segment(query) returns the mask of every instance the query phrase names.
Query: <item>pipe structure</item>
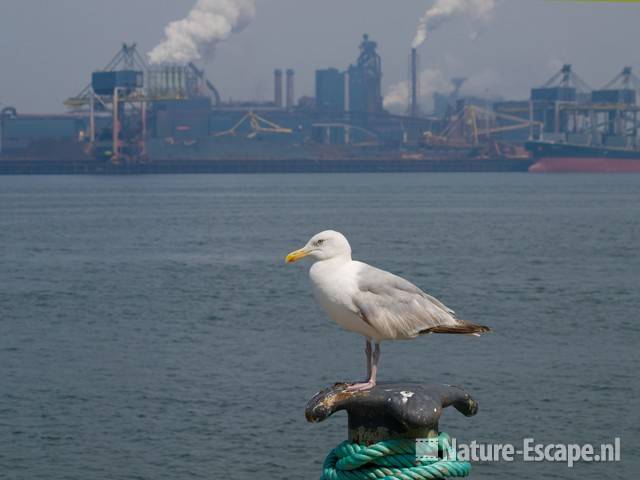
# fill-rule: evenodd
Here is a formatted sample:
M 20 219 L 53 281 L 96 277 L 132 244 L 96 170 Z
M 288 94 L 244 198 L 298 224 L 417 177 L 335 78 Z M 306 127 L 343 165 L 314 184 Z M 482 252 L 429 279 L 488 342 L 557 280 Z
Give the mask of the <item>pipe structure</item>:
M 347 70 L 344 74 L 344 106 L 345 118 L 348 118 L 350 109 L 350 76 Z M 345 144 L 351 144 L 351 132 L 349 127 L 345 127 Z
M 350 76 L 349 71 L 345 71 L 344 74 L 344 110 L 347 114 L 350 110 Z
M 287 69 L 286 74 L 286 108 L 291 109 L 294 107 L 295 99 L 294 87 L 295 71 L 292 69 Z
M 281 108 L 283 107 L 283 73 L 281 69 L 276 69 L 274 72 L 274 85 L 275 89 L 274 98 L 274 102 L 276 107 Z
M 416 48 L 412 48 L 411 52 L 410 61 L 410 82 L 411 90 L 409 110 L 410 116 L 415 118 L 415 117 L 419 116 L 418 93 L 418 56 Z
M 89 136 L 91 145 L 95 142 L 95 93 L 91 87 L 89 94 L 90 96 L 90 114 L 89 118 L 90 124 L 89 126 L 90 130 Z
M 119 87 L 114 88 L 113 101 L 113 125 L 112 129 L 113 139 L 113 145 L 112 160 L 116 163 L 119 159 L 119 152 L 120 148 L 119 141 L 120 130 L 119 117 L 119 91 L 122 89 Z
M 144 157 L 146 157 L 147 151 L 146 152 L 147 132 L 147 104 L 145 100 L 143 100 L 140 105 L 141 118 L 142 128 L 142 132 L 140 142 L 140 154 Z

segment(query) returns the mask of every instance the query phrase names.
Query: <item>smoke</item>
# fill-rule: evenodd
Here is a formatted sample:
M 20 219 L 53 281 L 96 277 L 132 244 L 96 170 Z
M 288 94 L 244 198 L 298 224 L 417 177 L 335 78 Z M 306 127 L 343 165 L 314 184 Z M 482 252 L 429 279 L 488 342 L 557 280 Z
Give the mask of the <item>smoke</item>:
M 506 80 L 497 72 L 487 68 L 486 68 L 469 76 L 462 88 L 463 95 L 490 98 L 496 98 L 495 92 L 499 92 L 502 94 L 509 89 Z
M 433 68 L 422 71 L 419 76 L 419 88 L 421 100 L 431 101 L 433 93 L 438 92 L 447 93 L 452 91 L 453 87 L 441 70 Z M 407 81 L 402 81 L 391 86 L 384 98 L 384 107 L 391 110 L 400 111 L 407 108 L 410 96 L 410 83 Z
M 426 11 L 421 18 L 412 46 L 416 48 L 420 46 L 426 41 L 428 34 L 435 30 L 452 18 L 459 15 L 470 15 L 476 18 L 487 18 L 495 6 L 495 0 L 436 0 L 431 8 Z
M 184 64 L 188 62 L 210 57 L 218 44 L 226 39 L 233 33 L 243 30 L 255 16 L 256 12 L 255 0 L 198 0 L 195 5 L 184 19 L 170 22 L 166 27 L 164 40 L 149 52 L 148 56 L 151 63 L 177 63 Z
M 502 95 L 505 91 L 509 91 L 505 81 L 498 73 L 489 69 L 484 69 L 469 76 L 462 87 L 461 96 L 474 96 L 491 99 L 499 99 L 493 92 L 500 91 Z M 449 75 L 445 71 L 435 68 L 431 68 L 420 72 L 419 79 L 420 104 L 424 111 L 430 111 L 433 107 L 433 93 L 447 94 L 453 93 L 454 87 Z M 391 85 L 384 99 L 384 108 L 399 113 L 406 111 L 410 98 L 410 84 L 407 80 Z

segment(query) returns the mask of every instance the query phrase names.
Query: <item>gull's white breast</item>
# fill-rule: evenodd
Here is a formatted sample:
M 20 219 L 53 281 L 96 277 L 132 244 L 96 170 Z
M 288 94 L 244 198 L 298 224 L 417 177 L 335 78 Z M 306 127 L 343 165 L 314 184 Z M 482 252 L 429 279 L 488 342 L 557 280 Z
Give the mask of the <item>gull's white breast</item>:
M 357 283 L 358 263 L 351 261 L 345 261 L 328 260 L 314 263 L 309 272 L 315 298 L 331 318 L 342 327 L 371 339 L 376 339 L 378 335 L 375 330 L 360 317 L 352 299 L 353 295 L 357 292 Z

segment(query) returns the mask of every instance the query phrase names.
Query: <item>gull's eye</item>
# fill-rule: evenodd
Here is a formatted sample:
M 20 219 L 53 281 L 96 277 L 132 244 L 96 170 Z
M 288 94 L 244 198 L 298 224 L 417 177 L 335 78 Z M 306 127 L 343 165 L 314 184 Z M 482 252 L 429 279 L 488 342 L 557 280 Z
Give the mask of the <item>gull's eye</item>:
M 315 245 L 319 247 L 323 245 L 325 242 L 325 240 L 324 239 L 320 239 L 315 242 Z

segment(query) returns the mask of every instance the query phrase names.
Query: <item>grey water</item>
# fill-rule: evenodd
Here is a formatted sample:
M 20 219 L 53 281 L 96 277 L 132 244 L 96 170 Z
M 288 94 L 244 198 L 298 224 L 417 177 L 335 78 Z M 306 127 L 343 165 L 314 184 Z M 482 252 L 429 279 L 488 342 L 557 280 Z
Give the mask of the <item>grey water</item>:
M 323 457 L 346 436 L 346 415 L 340 413 L 321 424 L 306 424 L 304 404 L 316 391 L 337 381 L 363 379 L 365 370 L 362 338 L 339 330 L 312 301 L 305 264 L 284 265 L 283 257 L 321 229 L 334 228 L 347 234 L 355 257 L 404 276 L 457 310 L 461 317 L 494 327 L 495 333 L 482 337 L 433 336 L 409 342 L 382 344 L 380 379 L 446 383 L 464 386 L 481 404 L 478 415 L 469 419 L 448 408 L 439 426 L 462 442 L 521 443 L 525 437 L 543 443 L 607 443 L 620 436 L 622 461 L 614 463 L 580 463 L 569 469 L 564 463 L 480 462 L 473 466 L 472 479 L 575 479 L 636 478 L 640 473 L 640 314 L 640 175 L 416 174 L 350 174 L 346 175 L 70 176 L 0 178 L 0 479 L 319 479 Z

